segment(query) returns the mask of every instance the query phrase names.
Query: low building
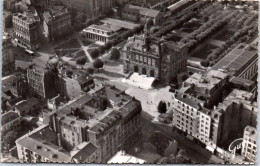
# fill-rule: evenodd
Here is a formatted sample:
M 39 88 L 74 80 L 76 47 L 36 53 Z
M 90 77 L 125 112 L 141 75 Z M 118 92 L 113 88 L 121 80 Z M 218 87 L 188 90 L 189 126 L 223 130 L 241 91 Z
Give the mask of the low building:
M 14 12 L 12 21 L 13 25 L 14 35 L 15 41 L 18 46 L 26 48 L 26 49 L 35 50 L 38 48 L 39 48 L 38 29 L 39 23 L 37 19 L 36 21 L 34 14 L 30 11 L 26 11 L 28 12 L 20 13 L 15 13 Z
M 46 37 L 50 40 L 54 40 L 58 38 L 68 34 L 72 31 L 71 22 L 71 16 L 68 10 L 65 6 L 52 6 L 45 11 L 44 10 L 43 17 L 43 23 L 44 33 Z
M 257 53 L 258 38 L 257 38 L 250 44 L 241 43 L 211 68 L 211 70 L 222 70 L 228 72 L 230 75 L 245 79 L 252 80 L 256 80 L 258 68 L 258 51 Z
M 163 21 L 163 16 L 161 12 L 153 9 L 145 8 L 138 6 L 131 5 L 127 4 L 123 9 L 122 14 L 123 18 L 127 19 L 132 21 L 145 23 L 149 20 L 151 19 L 153 22 L 155 26 Z
M 256 144 L 257 138 L 257 129 L 253 127 L 249 126 L 247 126 L 244 130 L 243 140 L 242 145 L 242 157 L 246 160 L 250 162 L 256 163 L 257 151 L 257 142 Z
M 9 74 L 13 73 L 13 72 L 15 68 L 15 60 L 13 52 L 13 47 L 11 41 L 11 39 L 5 36 L 3 36 L 2 43 L 2 76 L 5 76 Z
M 17 129 L 20 125 L 21 121 L 20 117 L 17 112 L 12 111 L 10 111 L 1 115 L 1 133 L 3 134 L 9 131 L 12 131 Z
M 106 24 L 98 25 L 92 24 L 94 25 L 92 25 L 88 27 L 83 30 L 83 35 L 84 33 L 85 37 L 91 40 L 100 41 L 98 42 L 105 43 L 115 38 L 116 37 L 118 32 L 121 28 L 121 27 Z
M 80 75 L 82 76 L 77 76 L 73 78 L 68 77 L 64 78 L 63 79 L 65 89 L 64 90 L 64 94 L 69 98 L 75 98 L 79 96 L 85 92 L 87 92 L 91 89 L 95 87 L 95 84 L 92 76 L 88 75 Z
M 2 80 L 2 93 L 5 93 L 10 95 L 16 98 L 18 97 L 22 97 L 26 98 L 26 97 L 28 94 L 28 84 L 26 79 L 26 75 L 22 73 L 18 72 L 16 72 L 11 75 L 3 77 Z
M 145 160 L 135 157 L 131 155 L 125 153 L 127 152 L 124 151 L 120 151 L 118 152 L 106 163 L 111 164 L 144 164 L 145 162 Z
M 20 116 L 24 116 L 28 114 L 28 113 L 32 113 L 33 111 L 36 112 L 34 111 L 39 111 L 38 109 L 40 108 L 39 104 L 39 100 L 33 97 L 34 98 L 30 98 L 26 100 L 24 100 L 15 104 L 15 113 L 16 111 L 19 115 Z

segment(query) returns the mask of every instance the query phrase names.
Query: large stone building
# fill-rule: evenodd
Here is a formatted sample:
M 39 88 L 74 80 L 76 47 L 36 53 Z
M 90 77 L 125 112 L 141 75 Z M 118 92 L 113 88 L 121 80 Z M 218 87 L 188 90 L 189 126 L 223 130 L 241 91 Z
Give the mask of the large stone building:
M 258 66 L 258 53 L 257 49 L 258 45 L 258 38 L 253 41 L 253 42 L 249 44 L 243 43 L 239 44 L 236 48 L 229 53 L 211 68 L 211 70 L 222 70 L 228 72 L 230 76 L 231 75 L 237 77 L 248 80 L 256 80 L 257 76 Z
M 36 65 L 31 65 L 27 70 L 27 76 L 29 88 L 29 92 L 33 95 L 37 96 L 38 97 L 47 99 L 52 98 L 57 95 L 57 90 L 55 86 L 55 76 L 52 70 L 47 69 Z
M 12 50 L 13 46 L 12 47 L 11 39 L 6 37 L 7 36 L 3 36 L 2 43 L 2 76 L 5 76 L 12 73 L 15 69 L 15 60 L 14 55 Z
M 257 151 L 257 142 L 256 144 L 257 138 L 257 129 L 255 127 L 247 126 L 244 131 L 242 146 L 242 155 L 246 160 L 251 162 L 256 163 Z
M 49 40 L 53 40 L 69 33 L 72 31 L 71 26 L 71 18 L 70 14 L 68 10 L 65 6 L 52 6 L 47 9 L 49 10 L 44 11 L 43 16 L 43 25 L 45 36 L 48 37 Z
M 103 43 L 105 43 L 113 39 L 117 36 L 118 32 L 121 28 L 121 27 L 110 25 L 105 24 L 101 25 L 96 25 L 94 24 L 88 27 L 83 30 L 83 33 L 85 37 L 91 40 L 97 41 Z
M 28 12 L 20 13 L 15 13 L 14 12 L 12 21 L 13 23 L 14 37 L 17 45 L 28 49 L 33 50 L 37 49 L 39 46 L 38 33 L 38 27 L 39 23 L 38 20 L 36 20 L 32 12 L 26 11 Z
M 162 22 L 163 18 L 163 14 L 160 11 L 152 9 L 127 4 L 123 9 L 122 14 L 123 18 L 136 22 L 136 21 L 139 22 L 145 23 L 149 20 L 152 20 L 154 25 L 156 25 Z
M 79 12 L 83 13 L 87 16 L 88 20 L 90 18 L 96 17 L 101 15 L 105 12 L 111 9 L 113 4 L 113 0 L 59 0 L 68 7 L 71 7 L 76 8 Z
M 254 104 L 254 94 L 242 90 L 234 89 L 225 96 L 223 89 L 228 83 L 228 79 L 227 75 L 219 71 L 215 71 L 211 70 L 211 72 L 206 74 L 202 78 L 199 74 L 195 74 L 185 81 L 182 88 L 174 93 L 172 104 L 173 112 L 173 126 L 190 135 L 193 139 L 198 140 L 207 146 L 207 149 L 213 152 L 218 151 L 220 147 L 228 151 L 228 145 L 234 140 L 242 137 L 243 131 L 247 125 L 256 126 L 257 112 L 256 104 Z M 194 80 L 200 80 L 199 82 Z
M 164 82 L 170 83 L 174 81 L 179 73 L 186 71 L 187 61 L 187 48 L 184 46 L 180 46 L 172 44 L 167 42 L 154 40 L 149 37 L 149 33 L 146 26 L 144 36 L 136 36 L 129 38 L 127 42 L 122 50 L 122 58 L 124 62 L 124 72 L 136 72 L 140 74 L 145 75 L 149 77 L 154 77 Z
M 112 86 L 104 86 L 91 95 L 85 94 L 64 107 L 51 111 L 45 113 L 43 121 L 45 125 L 20 138 L 16 141 L 19 160 L 25 162 L 59 162 L 67 162 L 83 163 L 96 162 L 94 163 L 106 162 L 117 152 L 122 149 L 126 150 L 134 146 L 140 140 L 141 134 L 141 123 L 140 116 L 142 108 L 141 107 L 141 103 L 135 99 L 127 95 L 123 92 Z

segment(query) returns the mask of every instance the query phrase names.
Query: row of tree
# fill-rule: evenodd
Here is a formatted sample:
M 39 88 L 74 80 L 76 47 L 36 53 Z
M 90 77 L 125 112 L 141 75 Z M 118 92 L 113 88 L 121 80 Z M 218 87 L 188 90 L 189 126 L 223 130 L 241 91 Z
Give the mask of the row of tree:
M 220 47 L 216 49 L 209 55 L 208 54 L 207 60 L 202 61 L 201 64 L 201 65 L 206 67 L 214 65 L 216 63 L 222 58 L 235 47 L 237 46 L 237 43 L 242 43 L 246 41 L 252 37 L 257 34 L 258 30 L 257 24 L 253 22 L 250 25 L 246 26 L 238 31 L 224 44 Z
M 235 14 L 236 13 L 232 13 L 226 16 L 224 14 L 217 17 L 213 19 L 208 21 L 207 23 L 203 25 L 197 30 L 192 33 L 187 37 L 182 39 L 180 42 L 185 43 L 187 47 L 189 50 L 195 47 L 198 43 L 203 41 L 204 40 L 208 38 L 208 36 L 220 29 L 224 27 L 228 22 Z
M 195 17 L 197 14 L 197 10 L 201 8 L 207 4 L 209 2 L 204 1 L 200 1 L 198 2 L 197 2 L 192 6 L 185 10 L 185 12 L 181 12 L 181 14 L 179 14 L 178 18 L 174 19 L 176 20 L 170 23 L 171 24 L 165 25 L 164 27 L 160 27 L 162 28 L 153 35 L 160 38 L 162 36 L 185 23 L 190 20 L 190 19 Z

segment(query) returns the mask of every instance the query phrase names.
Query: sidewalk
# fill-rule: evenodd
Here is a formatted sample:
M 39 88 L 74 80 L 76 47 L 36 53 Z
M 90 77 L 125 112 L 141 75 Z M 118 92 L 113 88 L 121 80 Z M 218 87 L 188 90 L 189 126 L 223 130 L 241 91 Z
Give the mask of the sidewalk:
M 88 51 L 88 46 L 84 46 L 84 45 L 81 40 L 77 37 L 76 38 L 77 40 L 80 44 L 82 49 L 85 53 L 85 55 L 86 55 L 90 62 L 91 63 L 94 61 L 90 55 Z

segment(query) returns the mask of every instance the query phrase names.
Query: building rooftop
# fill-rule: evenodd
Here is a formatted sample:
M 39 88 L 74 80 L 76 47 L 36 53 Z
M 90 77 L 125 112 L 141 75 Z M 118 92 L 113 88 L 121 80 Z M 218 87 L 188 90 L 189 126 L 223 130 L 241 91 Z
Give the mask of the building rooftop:
M 230 71 L 230 73 L 233 73 L 233 75 L 236 75 L 240 73 L 242 68 L 246 67 L 246 66 L 250 60 L 251 61 L 257 58 L 258 57 L 257 53 L 257 49 L 252 46 L 241 43 L 233 50 L 223 58 L 211 68 L 211 70 L 215 70 L 222 69 Z
M 228 77 L 228 75 L 222 72 L 213 70 L 208 73 L 205 74 L 195 73 L 188 78 L 184 83 L 187 84 L 192 85 L 192 84 L 197 88 L 201 88 L 210 90 L 214 88 L 216 84 L 220 83 L 222 80 Z
M 49 71 L 47 69 L 40 66 L 34 65 L 36 64 L 33 64 L 28 67 L 29 70 L 33 70 L 35 72 L 43 74 Z
M 1 124 L 3 125 L 15 119 L 19 118 L 19 117 L 18 113 L 17 113 L 13 111 L 9 111 L 9 112 L 2 114 L 1 119 Z
M 44 10 L 43 17 L 47 24 L 51 21 L 60 19 L 61 18 L 65 15 L 69 15 L 69 13 L 66 7 L 64 6 L 59 5 L 55 5 L 55 6 L 50 7 L 52 8 L 47 8 L 47 9 L 45 12 Z
M 128 21 L 115 19 L 111 18 L 105 18 L 100 21 L 102 22 L 104 22 L 102 23 L 116 26 L 121 27 L 127 29 L 133 29 L 139 26 L 139 24 L 133 23 Z
M 30 150 L 37 153 L 42 156 L 47 158 L 53 162 L 62 163 L 66 163 L 71 162 L 71 160 L 70 153 L 63 149 L 58 146 L 58 137 L 56 133 L 51 129 L 50 129 L 48 125 L 44 125 L 23 136 L 16 140 L 16 144 L 17 143 Z
M 71 151 L 71 154 L 73 159 L 76 163 L 80 163 L 84 162 L 87 158 L 97 151 L 98 148 L 90 142 L 84 142 L 80 144 L 77 147 Z
M 160 13 L 160 11 L 155 10 L 147 8 L 145 8 L 138 6 L 131 5 L 127 4 L 124 8 L 123 11 L 125 11 L 133 13 L 142 15 L 152 17 L 157 17 Z
M 23 13 L 15 13 L 14 12 L 13 17 L 15 17 L 20 20 L 22 20 L 27 23 L 30 24 L 36 23 L 38 20 L 36 20 L 36 18 L 32 12 L 31 11 L 27 11 Z
M 201 104 L 204 102 L 194 97 L 187 94 L 176 94 L 175 97 L 176 99 L 196 109 L 200 109 L 201 108 Z
M 131 155 L 127 154 L 123 151 L 120 151 L 118 152 L 106 163 L 111 164 L 122 164 L 129 163 L 140 164 L 144 164 L 145 162 L 145 160 L 138 158 L 135 157 Z
M 26 111 L 39 104 L 39 100 L 37 98 L 33 97 L 31 98 L 30 98 L 26 100 L 24 100 L 20 102 L 15 105 L 15 108 L 21 112 L 22 112 Z
M 103 31 L 108 32 L 116 32 L 120 30 L 121 28 L 121 27 L 113 25 L 104 24 L 100 25 L 93 24 L 91 25 L 85 29 L 89 29 L 89 28 Z

